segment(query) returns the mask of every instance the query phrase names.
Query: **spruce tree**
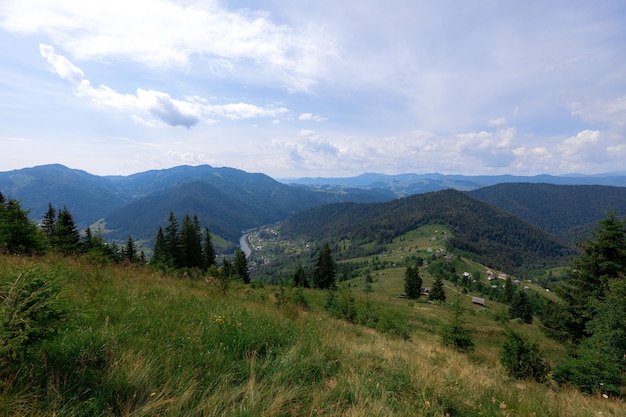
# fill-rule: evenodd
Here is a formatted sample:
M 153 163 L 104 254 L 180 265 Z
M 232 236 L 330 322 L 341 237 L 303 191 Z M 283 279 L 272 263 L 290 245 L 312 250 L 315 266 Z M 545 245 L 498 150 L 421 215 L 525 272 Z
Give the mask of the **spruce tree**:
M 250 279 L 246 257 L 245 253 L 238 246 L 235 252 L 234 267 L 235 273 L 242 279 L 245 284 L 250 284 Z
M 420 289 L 422 285 L 422 280 L 419 274 L 419 269 L 417 265 L 415 267 L 409 266 L 405 269 L 405 276 L 404 287 L 407 298 L 411 299 L 415 299 L 419 298 L 420 294 Z
M 525 323 L 529 324 L 533 322 L 532 308 L 528 297 L 524 289 L 518 290 L 513 297 L 509 311 L 509 317 L 512 319 L 519 318 Z
M 336 268 L 329 245 L 325 244 L 318 256 L 314 271 L 314 283 L 317 288 L 324 289 L 330 289 L 335 288 L 335 274 Z
M 206 271 L 212 266 L 216 265 L 216 255 L 215 250 L 213 246 L 211 235 L 208 227 L 206 227 L 204 233 L 203 248 L 202 252 L 203 262 L 203 267 Z
M 512 281 L 510 276 L 507 275 L 507 276 L 504 287 L 504 298 L 506 303 L 510 303 L 512 301 L 515 294 L 515 289 Z
M 443 328 L 441 335 L 441 341 L 442 345 L 450 347 L 460 352 L 468 352 L 474 350 L 475 346 L 471 336 L 471 333 L 465 324 L 463 316 L 464 310 L 461 301 L 461 296 L 457 291 L 455 300 L 452 305 L 453 311 L 453 315 L 450 321 Z
M 444 288 L 443 279 L 440 274 L 435 277 L 433 285 L 429 293 L 429 300 L 433 301 L 446 302 L 446 296 Z
M 182 224 L 179 241 L 180 241 L 180 261 L 179 266 L 186 268 L 198 268 L 202 267 L 202 241 L 198 218 L 195 215 L 193 219 L 187 214 L 184 218 Z
M 134 241 L 131 235 L 129 235 L 125 246 L 123 249 L 122 253 L 124 260 L 130 263 L 136 263 L 139 259 L 136 246 Z
M 169 255 L 165 238 L 161 227 L 159 227 L 155 241 L 152 258 L 150 260 L 150 265 L 158 267 L 164 267 L 170 264 L 169 260 Z
M 29 212 L 22 209 L 21 205 L 18 200 L 11 199 L 5 200 L 3 195 L 0 207 L 0 251 L 11 254 L 39 254 L 44 252 L 45 246 L 44 239 L 41 235 L 37 227 L 28 217 Z
M 56 222 L 56 211 L 53 207 L 51 203 L 48 203 L 48 209 L 44 215 L 42 222 L 42 227 L 48 239 L 52 239 L 54 231 L 54 227 Z
M 612 210 L 605 219 L 600 220 L 598 229 L 594 232 L 593 237 L 580 245 L 582 251 L 581 255 L 573 260 L 573 266 L 570 272 L 571 277 L 566 283 L 556 287 L 556 293 L 564 300 L 566 318 L 565 323 L 565 331 L 569 334 L 572 341 L 576 343 L 589 335 L 586 326 L 596 315 L 596 306 L 605 299 L 610 279 L 623 278 L 626 273 L 626 237 L 625 222 L 617 220 L 616 213 Z
M 167 258 L 169 266 L 176 268 L 180 267 L 181 261 L 181 256 L 179 232 L 178 227 L 178 223 L 173 211 L 170 211 L 168 219 L 169 223 L 165 230 L 164 238 L 165 242 L 165 246 L 167 254 Z
M 293 283 L 294 287 L 303 287 L 308 288 L 309 286 L 308 280 L 307 280 L 305 271 L 303 267 L 304 266 L 299 266 L 294 275 L 293 279 Z
M 77 253 L 77 251 L 80 240 L 80 235 L 73 219 L 72 215 L 66 206 L 58 212 L 58 216 L 54 226 L 53 235 L 53 245 L 65 255 Z

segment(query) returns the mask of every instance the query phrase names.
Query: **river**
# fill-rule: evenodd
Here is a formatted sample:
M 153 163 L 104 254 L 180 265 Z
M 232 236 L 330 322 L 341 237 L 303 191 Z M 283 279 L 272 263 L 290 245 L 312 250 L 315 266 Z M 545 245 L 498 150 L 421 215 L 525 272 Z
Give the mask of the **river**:
M 250 257 L 252 250 L 249 245 L 248 238 L 251 234 L 245 234 L 240 237 L 239 244 L 246 257 Z

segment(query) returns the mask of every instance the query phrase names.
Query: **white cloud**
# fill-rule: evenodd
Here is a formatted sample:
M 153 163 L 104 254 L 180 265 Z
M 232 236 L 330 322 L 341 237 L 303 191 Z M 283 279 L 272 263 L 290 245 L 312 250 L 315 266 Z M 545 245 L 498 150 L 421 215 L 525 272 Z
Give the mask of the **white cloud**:
M 41 54 L 48 62 L 52 71 L 71 84 L 78 96 L 87 97 L 93 102 L 103 106 L 123 111 L 143 111 L 155 117 L 162 122 L 170 126 L 182 126 L 190 128 L 202 121 L 209 124 L 214 122 L 213 117 L 221 117 L 233 120 L 262 117 L 274 117 L 289 112 L 286 107 L 262 107 L 247 103 L 209 104 L 208 100 L 198 97 L 193 97 L 182 100 L 172 98 L 168 93 L 152 90 L 137 89 L 136 94 L 122 94 L 104 85 L 93 87 L 90 81 L 86 79 L 82 70 L 74 65 L 65 57 L 55 53 L 53 46 L 41 44 L 40 49 Z M 134 114 L 130 116 L 136 121 L 148 126 L 158 126 L 158 124 Z
M 313 121 L 320 122 L 328 120 L 327 118 L 319 115 L 315 115 L 311 113 L 303 113 L 299 116 L 299 120 L 304 121 Z
M 251 73 L 262 71 L 266 77 L 273 74 L 276 81 L 293 90 L 308 89 L 315 83 L 318 71 L 323 71 L 324 61 L 335 54 L 333 44 L 322 32 L 306 33 L 288 26 L 272 23 L 267 12 L 246 10 L 228 11 L 218 1 L 186 2 L 182 3 L 164 0 L 93 0 L 88 2 L 73 0 L 13 0 L 0 6 L 1 28 L 12 32 L 45 34 L 57 45 L 68 51 L 77 60 L 121 58 L 136 61 L 149 66 L 186 67 L 193 60 L 206 63 L 207 68 L 217 73 L 246 72 L 250 68 L 258 68 Z M 309 31 L 316 30 L 308 26 Z

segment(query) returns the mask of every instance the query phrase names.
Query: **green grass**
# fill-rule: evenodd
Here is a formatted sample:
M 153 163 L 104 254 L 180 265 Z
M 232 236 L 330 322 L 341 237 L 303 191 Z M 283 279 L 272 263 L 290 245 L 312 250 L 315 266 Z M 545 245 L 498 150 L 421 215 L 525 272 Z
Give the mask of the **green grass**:
M 324 309 L 328 293 L 311 289 L 302 292 L 310 307 L 305 310 L 281 299 L 281 288 L 268 285 L 252 287 L 232 282 L 225 296 L 213 279 L 193 280 L 171 278 L 140 267 L 98 267 L 72 259 L 0 257 L 0 284 L 13 279 L 19 272 L 35 267 L 62 277 L 64 298 L 73 315 L 58 335 L 30 350 L 22 363 L 3 363 L 0 386 L 0 416 L 182 416 L 482 416 L 598 416 L 624 416 L 626 405 L 618 400 L 586 396 L 548 384 L 508 379 L 497 361 L 498 350 L 506 334 L 493 319 L 491 310 L 477 308 L 464 298 L 465 316 L 478 348 L 472 354 L 460 354 L 440 346 L 437 332 L 451 315 L 450 307 L 391 297 L 400 268 L 384 270 L 370 295 L 352 288 L 342 290 L 352 295 L 359 310 L 367 304 L 377 312 L 379 321 L 370 327 L 332 318 Z M 563 350 L 540 334 L 535 325 L 510 324 L 539 342 L 545 353 L 557 358 Z M 392 331 L 396 326 L 404 326 L 408 339 Z M 291 301 L 296 290 L 284 288 L 284 295 Z

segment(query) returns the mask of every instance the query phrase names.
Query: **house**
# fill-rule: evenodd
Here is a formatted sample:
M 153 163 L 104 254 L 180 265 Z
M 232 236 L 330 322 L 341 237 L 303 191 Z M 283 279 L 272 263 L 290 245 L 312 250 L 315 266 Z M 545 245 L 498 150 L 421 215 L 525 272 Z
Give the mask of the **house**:
M 484 308 L 485 304 L 485 299 L 483 298 L 476 297 L 472 297 L 472 303 L 478 305 L 483 306 Z

